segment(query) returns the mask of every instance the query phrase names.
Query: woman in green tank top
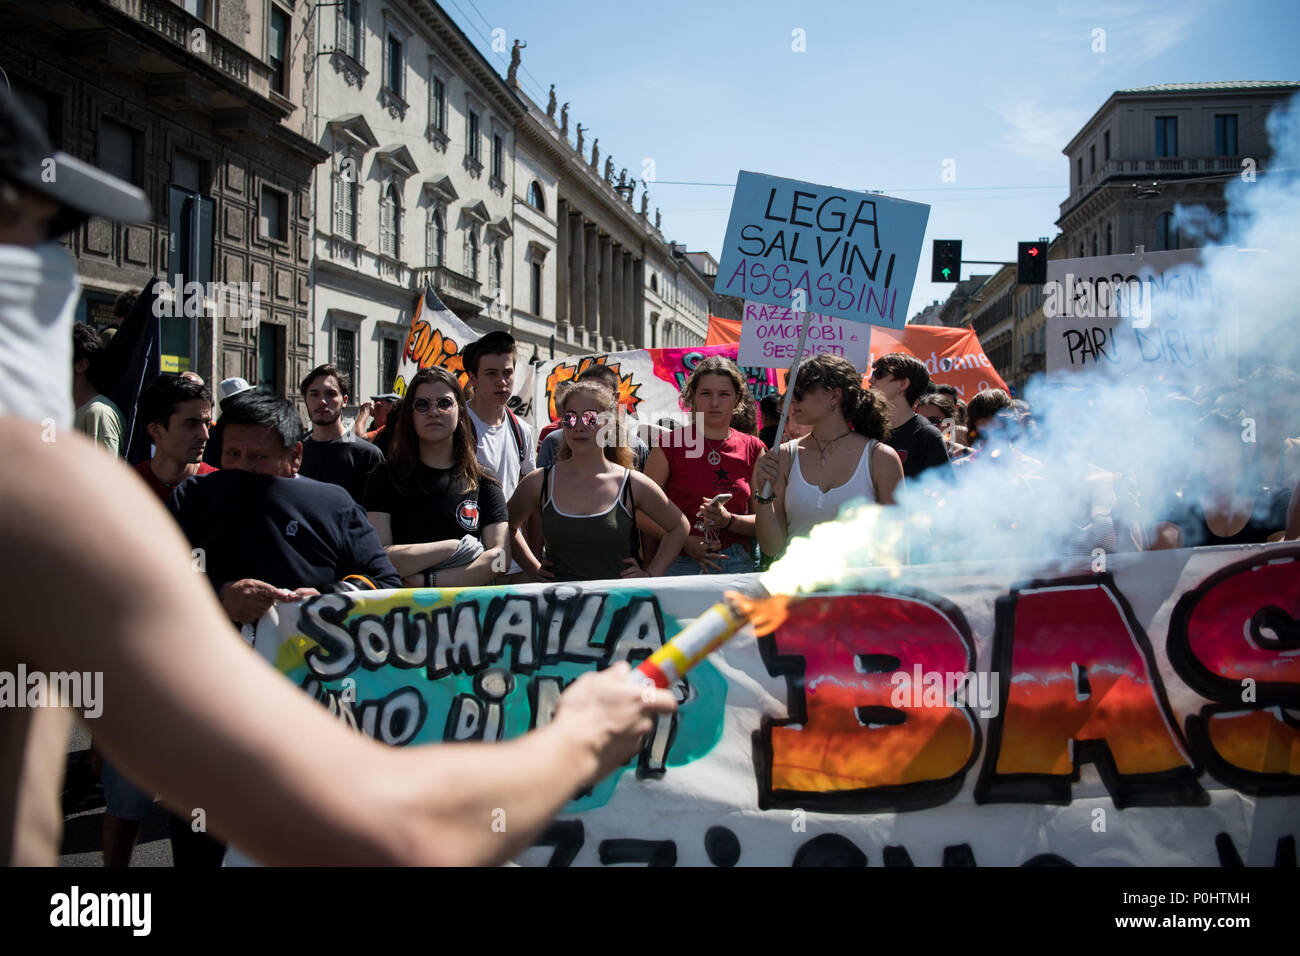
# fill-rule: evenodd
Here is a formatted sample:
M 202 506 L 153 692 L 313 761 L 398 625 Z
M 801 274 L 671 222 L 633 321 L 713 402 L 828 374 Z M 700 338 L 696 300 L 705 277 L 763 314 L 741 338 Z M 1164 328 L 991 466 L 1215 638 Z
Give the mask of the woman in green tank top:
M 509 502 L 511 530 L 519 527 L 537 510 L 541 515 L 545 553 L 542 561 L 525 549 L 515 558 L 532 579 L 542 581 L 572 581 L 661 575 L 677 555 L 690 530 L 685 517 L 656 484 L 630 467 L 633 457 L 618 417 L 613 393 L 596 381 L 577 382 L 564 396 L 559 412 L 564 438 L 555 466 L 534 470 L 520 482 Z M 643 566 L 636 517 L 638 510 L 662 527 L 669 529 L 652 561 Z

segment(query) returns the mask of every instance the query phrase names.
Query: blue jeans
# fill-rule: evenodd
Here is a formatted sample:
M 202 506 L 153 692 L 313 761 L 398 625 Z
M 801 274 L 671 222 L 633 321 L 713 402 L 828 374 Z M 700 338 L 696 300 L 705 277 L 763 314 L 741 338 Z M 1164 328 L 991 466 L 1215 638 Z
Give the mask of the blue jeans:
M 675 559 L 666 571 L 664 576 L 678 576 L 697 575 L 706 573 L 715 574 L 734 574 L 751 573 L 757 570 L 755 539 L 747 539 L 735 543 L 725 550 L 716 553 L 716 559 L 720 564 L 719 571 L 706 571 L 698 561 L 684 554 Z
M 138 788 L 131 781 L 121 774 L 112 762 L 105 757 L 102 764 L 101 779 L 105 800 L 107 814 L 120 819 L 134 821 L 142 821 L 148 814 L 154 803 L 153 795 Z

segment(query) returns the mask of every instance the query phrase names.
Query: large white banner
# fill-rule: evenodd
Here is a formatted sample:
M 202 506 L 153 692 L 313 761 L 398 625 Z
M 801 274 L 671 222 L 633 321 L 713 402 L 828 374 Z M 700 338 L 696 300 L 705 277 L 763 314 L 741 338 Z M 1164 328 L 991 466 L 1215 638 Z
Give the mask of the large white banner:
M 849 587 L 794 603 L 788 619 L 767 638 L 744 631 L 674 687 L 680 711 L 651 734 L 637 759 L 575 799 L 521 863 L 541 865 L 881 865 L 1168 865 L 1273 864 L 1300 833 L 1300 658 L 1295 652 L 1295 621 L 1300 618 L 1300 547 L 1274 545 L 1113 556 L 1110 569 L 1017 562 L 936 565 L 864 574 Z M 285 676 L 363 732 L 396 746 L 512 738 L 550 721 L 563 687 L 586 670 L 647 656 L 719 598 L 724 587 L 756 592 L 755 576 L 324 595 L 279 610 L 259 626 L 256 646 Z

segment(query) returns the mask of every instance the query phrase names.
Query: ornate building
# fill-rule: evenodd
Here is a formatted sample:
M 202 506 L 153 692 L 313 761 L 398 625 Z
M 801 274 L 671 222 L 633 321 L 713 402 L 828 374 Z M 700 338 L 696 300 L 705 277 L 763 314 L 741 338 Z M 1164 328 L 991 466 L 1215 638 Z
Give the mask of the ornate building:
M 306 93 L 297 67 L 305 53 L 293 40 L 303 32 L 307 5 L 255 0 L 19 0 L 6 4 L 5 30 L 0 37 L 0 63 L 13 89 L 46 125 L 54 145 L 143 188 L 154 209 L 150 222 L 120 225 L 94 218 L 66 239 L 85 289 L 78 317 L 107 325 L 118 293 L 139 289 L 155 275 L 203 283 L 202 314 L 163 318 L 163 367 L 170 370 L 195 369 L 209 381 L 237 375 L 279 394 L 291 393 L 311 351 L 308 317 L 312 170 L 325 155 L 308 138 Z M 258 285 L 257 306 L 232 315 L 208 283 Z

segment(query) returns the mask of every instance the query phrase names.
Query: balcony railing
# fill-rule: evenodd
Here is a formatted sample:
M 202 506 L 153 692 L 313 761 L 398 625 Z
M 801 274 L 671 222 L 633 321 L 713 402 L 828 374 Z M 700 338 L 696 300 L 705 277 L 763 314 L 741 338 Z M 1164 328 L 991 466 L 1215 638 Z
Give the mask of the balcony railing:
M 450 298 L 479 310 L 482 306 L 480 291 L 481 283 L 446 267 L 430 267 L 412 269 L 413 288 L 419 290 L 428 282 L 440 298 Z
M 269 96 L 271 67 L 239 45 L 220 34 L 215 28 L 167 0 L 108 0 L 110 5 L 138 21 L 175 45 L 206 61 L 217 70 L 241 83 L 262 96 Z
M 1187 156 L 1183 157 L 1147 157 L 1128 159 L 1113 159 L 1105 162 L 1082 183 L 1073 186 L 1068 199 L 1059 205 L 1062 215 L 1072 208 L 1102 182 L 1113 177 L 1131 176 L 1138 180 L 1172 176 L 1231 174 L 1242 172 L 1244 156 Z M 1256 156 L 1256 170 L 1262 172 L 1264 167 L 1264 161 Z

